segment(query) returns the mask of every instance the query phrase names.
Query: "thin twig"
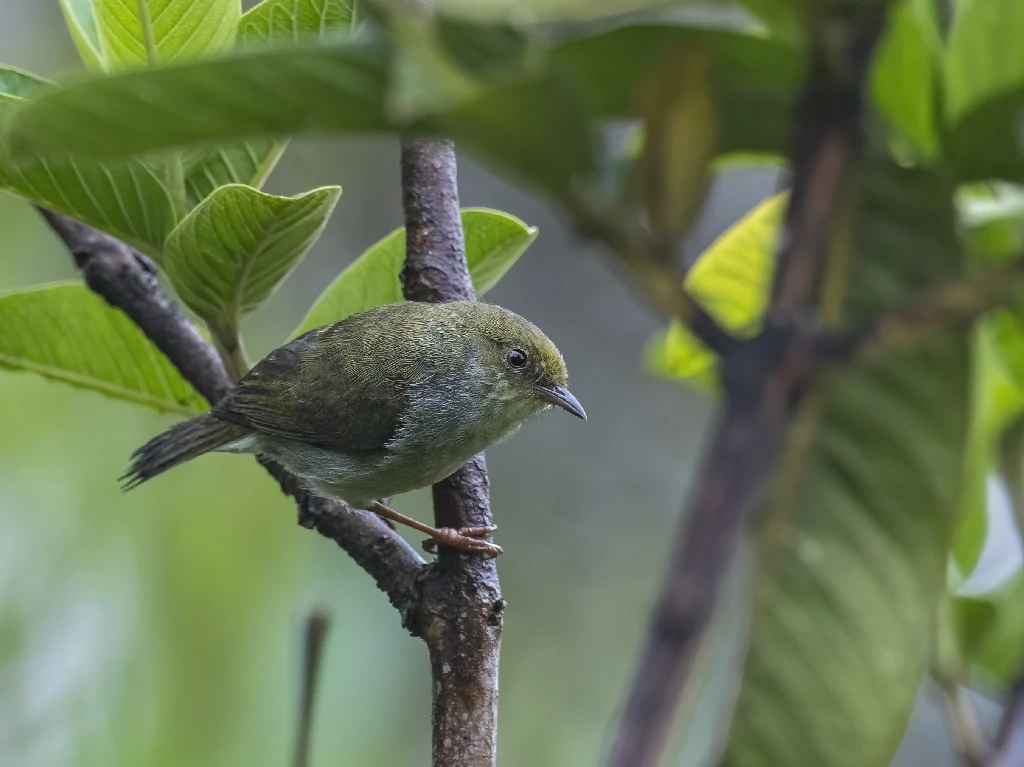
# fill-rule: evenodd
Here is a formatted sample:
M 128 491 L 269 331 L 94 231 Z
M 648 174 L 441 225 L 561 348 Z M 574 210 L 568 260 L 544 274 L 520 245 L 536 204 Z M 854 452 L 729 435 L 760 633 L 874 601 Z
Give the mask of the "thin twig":
M 860 147 L 863 84 L 871 52 L 882 28 L 882 11 L 854 21 L 840 70 L 821 55 L 814 63 L 801 104 L 794 161 L 793 189 L 777 257 L 772 301 L 763 331 L 753 340 L 731 342 L 722 357 L 721 371 L 726 405 L 689 511 L 679 532 L 634 682 L 609 759 L 611 767 L 654 767 L 663 752 L 678 703 L 706 629 L 737 538 L 758 503 L 787 426 L 817 371 L 811 338 L 797 323 L 817 279 L 818 265 L 843 197 L 852 164 Z
M 155 277 L 155 268 L 149 260 L 118 240 L 61 214 L 41 209 L 41 214 L 71 252 L 89 288 L 132 319 L 198 392 L 212 404 L 221 399 L 231 388 L 231 382 L 216 352 L 161 288 Z M 374 580 L 399 610 L 407 628 L 417 608 L 418 595 L 416 581 L 426 562 L 405 540 L 375 515 L 351 509 L 345 505 L 307 496 L 297 479 L 275 463 L 263 463 L 285 491 L 299 502 L 299 522 L 338 543 Z
M 295 748 L 293 759 L 293 767 L 307 767 L 309 758 L 314 705 L 324 642 L 329 625 L 329 619 L 326 613 L 321 610 L 314 610 L 307 616 L 304 627 L 304 637 L 302 661 L 302 677 L 300 693 L 300 701 Z
M 421 578 L 420 631 L 428 643 L 433 679 L 432 753 L 434 767 L 494 767 L 497 755 L 498 668 L 503 606 L 495 559 L 439 547 L 437 564 Z M 475 299 L 466 261 L 458 193 L 456 158 L 453 144 L 448 141 L 410 141 L 403 143 L 401 157 L 403 201 L 406 230 L 406 261 L 401 275 L 406 299 L 437 302 Z M 470 460 L 465 467 L 433 487 L 435 526 L 452 528 L 490 526 L 493 520 L 489 506 L 489 485 L 483 453 Z

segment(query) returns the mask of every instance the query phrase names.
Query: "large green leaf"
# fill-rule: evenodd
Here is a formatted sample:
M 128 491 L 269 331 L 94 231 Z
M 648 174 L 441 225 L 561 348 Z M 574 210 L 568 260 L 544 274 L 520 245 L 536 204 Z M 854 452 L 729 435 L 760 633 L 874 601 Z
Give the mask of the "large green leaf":
M 174 216 L 169 196 L 162 177 L 150 166 L 135 160 L 105 164 L 90 160 L 76 162 L 32 157 L 24 161 L 14 161 L 5 141 L 0 140 L 0 187 L 48 208 L 67 214 L 109 233 L 151 255 L 157 255 L 174 223 Z M 47 82 L 21 71 L 0 67 L 0 118 L 22 101 L 17 95 L 46 86 Z
M 868 368 L 846 372 L 821 384 L 819 412 L 806 455 L 802 456 L 795 503 L 766 510 L 750 644 L 723 764 L 738 767 L 783 764 L 882 767 L 889 764 L 903 734 L 928 662 L 937 608 L 944 591 L 948 549 L 955 521 L 968 428 L 970 361 L 967 333 L 954 331 Z M 923 172 L 874 167 L 863 171 L 847 297 L 847 313 L 856 320 L 935 281 L 959 277 L 963 265 L 953 227 L 952 188 Z
M 353 314 L 381 305 L 404 300 L 399 276 L 405 257 L 405 231 L 403 227 L 394 231 L 371 247 L 354 262 L 323 292 L 293 335 L 298 335 L 310 329 L 339 321 Z M 462 216 L 468 266 L 477 296 L 482 295 L 494 286 L 536 238 L 538 230 L 507 214 L 487 209 L 463 209 Z
M 934 156 L 938 149 L 936 87 L 941 50 L 937 50 L 941 43 L 935 39 L 936 33 L 933 3 L 922 3 L 917 0 L 904 0 L 892 8 L 887 26 L 873 69 L 873 93 L 875 101 L 892 126 L 922 154 L 929 157 Z
M 279 47 L 305 40 L 322 40 L 331 34 L 347 31 L 351 26 L 352 12 L 350 3 L 345 0 L 265 0 L 242 16 L 239 26 L 239 43 L 251 47 Z M 285 142 L 268 139 L 256 139 L 238 144 L 202 150 L 194 155 L 185 177 L 189 206 L 193 207 L 220 185 L 239 183 L 261 188 L 285 146 Z
M 0 296 L 0 367 L 37 373 L 46 377 L 159 410 L 191 414 L 205 410 L 205 402 L 127 316 L 111 307 L 80 283 L 63 283 Z
M 147 64 L 180 62 L 229 50 L 234 45 L 241 11 L 241 0 L 97 0 L 93 0 L 96 21 L 104 58 L 111 69 L 139 67 Z
M 95 8 L 93 0 L 59 0 L 68 30 L 82 60 L 89 69 L 102 71 L 106 69 L 106 60 L 104 56 L 95 14 Z
M 7 127 L 10 141 L 18 154 L 29 158 L 40 152 L 128 155 L 198 143 L 216 143 L 259 137 L 279 137 L 295 133 L 331 130 L 370 131 L 391 128 L 384 110 L 389 61 L 388 48 L 378 43 L 352 42 L 326 48 L 265 50 L 159 70 L 134 72 L 98 79 L 46 95 L 13 114 Z
M 791 48 L 778 42 L 734 32 L 685 26 L 659 25 L 624 27 L 605 33 L 568 42 L 553 50 L 550 57 L 552 70 L 566 77 L 583 90 L 588 105 L 597 116 L 616 119 L 640 116 L 642 89 L 649 75 L 671 53 L 689 49 L 700 50 L 709 56 L 721 131 L 719 152 L 784 153 L 790 144 L 792 108 L 800 81 L 801 59 Z
M 165 248 L 163 266 L 182 300 L 210 324 L 235 327 L 239 318 L 253 311 L 269 298 L 318 238 L 338 199 L 340 187 L 324 187 L 293 198 L 269 195 L 243 185 L 227 185 L 218 189 L 185 217 L 170 235 Z

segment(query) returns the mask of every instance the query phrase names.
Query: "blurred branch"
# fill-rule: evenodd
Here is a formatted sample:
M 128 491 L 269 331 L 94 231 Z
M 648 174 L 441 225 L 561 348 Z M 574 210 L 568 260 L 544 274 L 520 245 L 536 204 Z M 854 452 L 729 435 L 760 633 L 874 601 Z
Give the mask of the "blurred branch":
M 428 642 L 433 681 L 432 754 L 435 767 L 494 767 L 497 755 L 498 668 L 504 604 L 494 558 L 462 553 L 444 546 L 438 548 L 438 560 L 421 579 L 420 623 L 413 629 Z M 476 299 L 466 262 L 458 192 L 456 157 L 453 143 L 439 140 L 403 142 L 401 153 L 403 203 L 406 232 L 406 261 L 401 275 L 406 299 L 435 302 Z M 448 528 L 485 527 L 494 524 L 489 505 L 489 482 L 482 453 L 469 461 L 462 469 L 433 487 L 435 526 Z
M 329 618 L 323 611 L 314 610 L 307 617 L 304 628 L 303 665 L 300 699 L 300 705 L 295 750 L 292 763 L 293 767 L 307 767 L 309 758 L 309 750 L 311 739 L 312 717 L 324 641 L 329 625 Z
M 969 767 L 985 767 L 986 763 L 984 756 L 986 749 L 985 739 L 982 734 L 976 711 L 964 694 L 956 677 L 952 677 L 934 666 L 931 674 L 942 691 L 945 700 L 949 720 L 953 727 L 956 740 L 965 764 Z
M 817 371 L 813 338 L 799 327 L 798 319 L 817 280 L 820 261 L 841 206 L 850 171 L 861 146 L 862 95 L 872 52 L 883 28 L 884 8 L 878 8 L 853 20 L 836 20 L 835 30 L 845 35 L 837 52 L 826 51 L 822 40 L 801 100 L 793 154 L 793 186 L 777 257 L 772 299 L 763 331 L 754 340 L 729 342 L 720 357 L 726 407 L 673 550 L 640 663 L 608 762 L 613 767 L 653 767 L 660 761 L 674 718 L 676 708 L 693 666 L 697 649 L 712 616 L 717 595 L 739 534 L 759 502 L 787 427 Z
M 902 305 L 881 313 L 855 328 L 821 336 L 817 342 L 817 354 L 823 362 L 874 361 L 895 349 L 911 345 L 944 330 L 968 325 L 990 311 L 1011 302 L 1024 294 L 1024 256 L 1001 268 L 993 268 L 973 277 L 949 282 L 922 291 Z
M 146 258 L 118 240 L 58 213 L 40 209 L 40 213 L 70 251 L 89 288 L 132 319 L 198 392 L 212 404 L 222 398 L 231 388 L 232 384 L 218 355 L 156 281 L 155 266 Z M 375 581 L 401 613 L 405 625 L 416 609 L 417 598 L 416 580 L 425 563 L 412 547 L 376 515 L 351 509 L 345 505 L 307 496 L 295 478 L 277 464 L 262 462 L 284 491 L 298 501 L 300 523 L 337 542 Z
M 631 226 L 611 212 L 592 208 L 581 200 L 577 200 L 572 214 L 582 234 L 600 240 L 614 252 L 624 264 L 632 270 L 649 298 L 659 310 L 677 318 L 708 348 L 722 357 L 735 345 L 735 340 L 684 287 L 683 278 L 672 266 L 671 261 L 651 234 L 638 226 Z
M 984 762 L 985 767 L 1020 767 L 1024 762 L 1024 672 L 1018 676 L 1012 688 L 1007 702 L 999 732 L 990 755 Z

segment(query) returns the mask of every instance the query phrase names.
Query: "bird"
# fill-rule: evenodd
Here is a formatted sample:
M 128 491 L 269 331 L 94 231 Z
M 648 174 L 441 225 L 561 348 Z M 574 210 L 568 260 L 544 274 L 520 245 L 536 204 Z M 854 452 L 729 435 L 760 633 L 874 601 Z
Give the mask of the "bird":
M 478 301 L 456 301 L 444 303 L 399 302 L 375 307 L 305 333 L 269 353 L 235 384 L 209 411 L 173 426 L 132 453 L 130 469 L 121 478 L 125 491 L 208 452 L 253 454 L 279 463 L 298 479 L 304 492 L 342 502 L 428 534 L 427 550 L 443 545 L 468 552 L 499 555 L 502 548 L 485 540 L 496 528 L 434 528 L 387 507 L 381 500 L 434 484 L 460 469 L 472 456 L 510 436 L 527 419 L 554 405 L 585 421 L 586 411 L 569 389 L 566 363 L 554 343 L 535 325 L 508 309 Z

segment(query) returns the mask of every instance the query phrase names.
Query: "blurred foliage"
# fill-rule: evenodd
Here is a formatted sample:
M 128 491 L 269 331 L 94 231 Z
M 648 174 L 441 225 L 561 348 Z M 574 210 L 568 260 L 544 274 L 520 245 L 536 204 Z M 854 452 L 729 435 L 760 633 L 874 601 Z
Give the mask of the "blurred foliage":
M 366 6 L 370 24 L 353 31 L 353 8 L 337 0 L 266 0 L 243 15 L 238 1 L 175 1 L 61 0 L 71 37 L 91 74 L 57 85 L 14 68 L 0 68 L 0 189 L 75 216 L 134 245 L 160 261 L 182 300 L 208 322 L 217 342 L 236 340 L 242 318 L 266 303 L 324 229 L 337 198 L 336 187 L 282 198 L 259 191 L 292 136 L 323 132 L 449 135 L 482 162 L 553 202 L 572 219 L 639 225 L 669 254 L 705 202 L 713 169 L 757 157 L 779 163 L 789 147 L 793 109 L 806 60 L 807 25 L 797 5 L 748 0 L 742 22 L 713 23 L 642 0 L 523 2 L 449 0 L 432 20 L 409 20 L 389 1 Z M 1003 589 L 968 597 L 954 593 L 977 565 L 990 524 L 986 481 L 995 469 L 1001 431 L 1024 410 L 1024 325 L 1014 307 L 988 317 L 973 333 L 951 333 L 873 368 L 838 377 L 824 385 L 796 485 L 780 482 L 764 512 L 750 638 L 725 755 L 729 764 L 794 763 L 886 765 L 896 750 L 927 668 L 939 607 L 950 599 L 960 665 L 1003 684 L 1020 647 L 1019 573 Z M 868 161 L 858 168 L 843 313 L 857 319 L 928 285 L 1017 256 L 1022 239 L 1024 159 L 1016 116 L 1024 98 L 1024 57 L 1008 53 L 1024 31 L 1024 17 L 1016 0 L 958 4 L 948 34 L 930 0 L 894 2 L 870 81 L 872 122 Z M 118 748 L 179 764 L 199 753 L 220 763 L 266 761 L 266 740 L 219 735 L 254 730 L 249 714 L 275 709 L 270 738 L 282 754 L 290 701 L 256 705 L 266 678 L 232 672 L 238 658 L 207 634 L 234 610 L 232 652 L 254 664 L 279 653 L 282 601 L 272 601 L 278 633 L 272 642 L 248 642 L 263 597 L 285 587 L 272 574 L 307 543 L 268 534 L 285 520 L 254 465 L 216 459 L 217 474 L 189 466 L 155 512 L 131 522 L 174 532 L 145 554 L 124 544 L 116 552 L 167 578 L 164 602 L 151 604 L 129 584 L 101 604 L 129 625 L 120 641 L 171 644 L 189 645 L 165 664 L 138 664 L 160 689 L 173 690 L 185 676 L 210 692 L 199 699 L 159 701 L 159 723 L 127 693 L 110 695 L 132 726 Z M 60 286 L 0 296 L 0 363 L 168 410 L 195 407 L 194 396 L 132 327 L 79 287 Z M 784 194 L 768 199 L 702 254 L 685 283 L 725 325 L 743 334 L 756 332 L 765 302 Z M 313 304 L 301 329 L 401 296 L 397 277 L 404 237 L 399 229 L 367 249 Z M 478 291 L 495 286 L 533 241 L 537 231 L 500 211 L 464 210 L 468 253 Z M 651 342 L 648 356 L 658 374 L 715 389 L 715 360 L 675 323 Z M 97 479 L 98 518 L 56 535 L 68 550 L 82 538 L 117 531 L 127 504 Z M 206 492 L 252 508 L 244 526 L 227 513 L 172 526 L 169 510 Z M 348 614 L 382 643 L 380 665 L 399 640 L 395 618 L 368 596 Z M 31 378 L 16 398 L 59 400 L 60 416 L 88 433 L 109 403 L 82 409 Z M 606 141 L 608 124 L 626 122 L 640 130 L 624 153 Z M 584 24 L 612 11 L 645 10 L 643 19 Z M 125 450 L 141 441 L 143 429 L 126 427 L 115 436 Z M 7 643 L 21 651 L 31 643 L 14 620 Z M 379 764 L 368 739 L 348 761 Z M 34 412 L 0 413 L 29 433 Z M 91 755 L 88 732 L 67 737 L 77 752 Z M 372 697 L 366 669 L 346 662 Z M 515 667 L 522 674 L 541 674 L 544 663 Z M 102 627 L 109 614 L 80 617 Z M 576 22 L 554 30 L 543 19 Z

